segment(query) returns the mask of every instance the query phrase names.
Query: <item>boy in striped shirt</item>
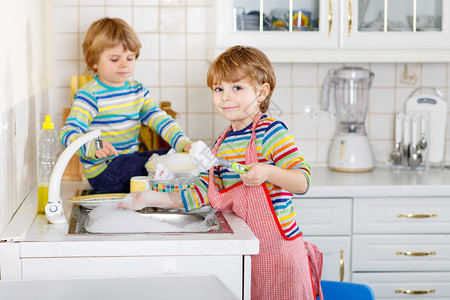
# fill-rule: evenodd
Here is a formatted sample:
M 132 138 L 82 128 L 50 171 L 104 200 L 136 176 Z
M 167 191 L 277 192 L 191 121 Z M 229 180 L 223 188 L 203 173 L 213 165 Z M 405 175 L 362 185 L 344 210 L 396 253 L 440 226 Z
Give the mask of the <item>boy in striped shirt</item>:
M 103 18 L 93 23 L 88 29 L 83 45 L 83 52 L 87 65 L 97 73 L 94 79 L 87 83 L 77 91 L 68 117 L 65 124 L 60 133 L 61 144 L 66 147 L 76 139 L 88 131 L 98 129 L 102 130 L 103 148 L 97 151 L 93 141 L 80 148 L 78 153 L 83 164 L 86 176 L 92 188 L 98 192 L 129 192 L 130 182 L 131 177 L 136 176 L 148 175 L 145 164 L 149 158 L 154 152 L 150 151 L 141 153 L 137 152 L 138 148 L 138 135 L 141 124 L 148 125 L 173 147 L 179 152 L 189 152 L 191 142 L 173 118 L 160 109 L 150 95 L 148 89 L 138 82 L 127 80 L 134 72 L 135 62 L 139 55 L 141 44 L 134 30 L 123 20 L 116 18 Z M 159 154 L 167 153 L 168 149 L 155 151 Z
M 193 211 L 207 205 L 219 211 L 233 210 L 235 214 L 244 219 L 260 242 L 260 253 L 252 257 L 251 300 L 314 300 L 315 296 L 308 258 L 301 230 L 297 223 L 292 198 L 294 193 L 303 194 L 308 190 L 310 179 L 310 166 L 304 160 L 295 143 L 294 138 L 283 123 L 266 115 L 275 85 L 275 77 L 272 65 L 266 56 L 259 50 L 253 47 L 235 46 L 222 53 L 211 65 L 208 70 L 207 83 L 212 90 L 214 106 L 219 113 L 230 122 L 230 126 L 216 142 L 212 153 L 216 156 L 234 162 L 247 165 L 250 169 L 244 174 L 238 174 L 231 168 L 216 166 L 201 174 L 195 185 L 176 194 L 148 191 L 127 196 L 130 200 L 121 206 L 135 209 L 147 206 L 174 207 L 183 207 L 188 211 Z

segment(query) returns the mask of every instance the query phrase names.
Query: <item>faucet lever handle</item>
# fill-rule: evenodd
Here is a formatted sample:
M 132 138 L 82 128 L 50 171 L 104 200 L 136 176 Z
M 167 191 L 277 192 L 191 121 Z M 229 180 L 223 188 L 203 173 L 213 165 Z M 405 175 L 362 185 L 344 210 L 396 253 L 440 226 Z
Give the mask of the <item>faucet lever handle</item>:
M 95 141 L 95 146 L 97 150 L 103 149 L 103 142 L 100 136 L 96 138 Z

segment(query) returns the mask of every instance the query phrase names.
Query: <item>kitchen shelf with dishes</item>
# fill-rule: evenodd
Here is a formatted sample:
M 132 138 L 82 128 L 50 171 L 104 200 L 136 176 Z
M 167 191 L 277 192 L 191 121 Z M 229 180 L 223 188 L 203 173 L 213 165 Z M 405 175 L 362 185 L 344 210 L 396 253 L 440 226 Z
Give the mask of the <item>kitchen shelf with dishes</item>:
M 282 0 L 275 1 L 259 0 L 227 0 L 221 1 L 215 0 L 215 36 L 208 50 L 208 58 L 213 59 L 226 48 L 238 44 L 254 46 L 264 51 L 273 62 L 413 62 L 435 62 L 450 61 L 450 2 L 442 0 L 405 0 L 401 1 L 391 0 L 380 1 L 358 0 L 308 0 L 304 1 Z

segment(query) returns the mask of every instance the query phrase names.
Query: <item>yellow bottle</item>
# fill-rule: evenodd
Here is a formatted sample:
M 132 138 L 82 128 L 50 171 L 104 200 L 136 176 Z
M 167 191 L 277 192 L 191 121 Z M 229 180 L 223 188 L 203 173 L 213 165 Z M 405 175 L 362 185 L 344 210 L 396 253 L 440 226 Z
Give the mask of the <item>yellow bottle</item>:
M 40 132 L 38 142 L 37 165 L 37 175 L 38 197 L 38 214 L 45 214 L 45 207 L 48 202 L 48 193 L 50 178 L 58 157 L 60 148 L 59 145 L 59 139 L 58 134 L 54 128 L 54 125 L 49 115 L 45 115 L 45 121 L 43 124 L 43 128 Z
M 38 186 L 38 209 L 37 213 L 40 214 L 45 214 L 45 209 L 46 205 L 48 202 L 48 192 L 49 188 L 48 185 L 44 185 L 42 186 Z

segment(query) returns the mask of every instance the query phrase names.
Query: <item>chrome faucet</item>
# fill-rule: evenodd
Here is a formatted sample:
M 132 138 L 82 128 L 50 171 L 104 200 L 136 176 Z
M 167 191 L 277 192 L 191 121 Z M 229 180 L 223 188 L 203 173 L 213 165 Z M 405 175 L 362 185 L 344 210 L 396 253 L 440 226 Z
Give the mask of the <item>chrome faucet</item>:
M 62 152 L 56 163 L 50 178 L 48 197 L 48 203 L 45 209 L 46 216 L 50 223 L 59 224 L 67 223 L 67 219 L 64 214 L 64 210 L 62 204 L 62 200 L 60 194 L 60 187 L 63 174 L 66 167 L 69 161 L 79 148 L 90 141 L 95 139 L 95 143 L 98 150 L 102 148 L 101 131 L 97 129 L 86 133 L 75 140 Z

